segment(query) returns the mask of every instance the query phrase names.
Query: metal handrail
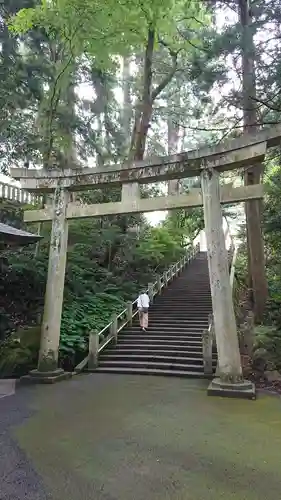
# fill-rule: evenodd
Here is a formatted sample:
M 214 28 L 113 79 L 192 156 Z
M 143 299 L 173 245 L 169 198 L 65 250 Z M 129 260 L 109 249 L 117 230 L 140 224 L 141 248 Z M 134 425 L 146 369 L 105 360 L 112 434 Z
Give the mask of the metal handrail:
M 110 342 L 114 341 L 115 336 L 139 313 L 136 307 L 137 303 L 137 299 L 130 303 L 129 304 L 131 311 L 131 316 L 123 321 L 121 325 L 118 326 L 118 321 L 128 314 L 128 309 L 124 309 L 117 315 L 115 315 L 113 320 L 105 326 L 102 330 L 97 333 L 95 332 L 90 332 L 90 335 L 97 335 L 99 339 L 99 343 L 97 351 L 98 355 Z M 184 268 L 197 254 L 200 249 L 200 243 L 194 245 L 192 241 L 191 247 L 183 257 L 177 262 L 169 267 L 155 282 L 150 284 L 146 290 L 146 293 L 150 295 L 151 300 L 158 293 Z M 79 373 L 86 367 L 89 359 L 89 354 L 74 368 L 74 372 Z M 117 329 L 114 335 L 112 329 L 114 322 L 117 323 Z M 100 342 L 101 336 L 108 331 L 108 336 Z

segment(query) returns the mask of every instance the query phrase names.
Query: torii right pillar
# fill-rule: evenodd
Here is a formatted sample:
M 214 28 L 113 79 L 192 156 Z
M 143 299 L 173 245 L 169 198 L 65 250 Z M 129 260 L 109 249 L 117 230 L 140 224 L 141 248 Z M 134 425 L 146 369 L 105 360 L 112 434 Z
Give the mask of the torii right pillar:
M 218 356 L 218 376 L 213 380 L 208 388 L 208 395 L 234 397 L 238 397 L 250 399 L 255 399 L 255 386 L 250 382 L 243 379 L 236 322 L 235 318 L 228 266 L 228 257 L 224 238 L 222 214 L 220 198 L 219 172 L 211 168 L 205 168 L 201 174 L 201 181 L 203 201 L 208 262 L 215 332 Z

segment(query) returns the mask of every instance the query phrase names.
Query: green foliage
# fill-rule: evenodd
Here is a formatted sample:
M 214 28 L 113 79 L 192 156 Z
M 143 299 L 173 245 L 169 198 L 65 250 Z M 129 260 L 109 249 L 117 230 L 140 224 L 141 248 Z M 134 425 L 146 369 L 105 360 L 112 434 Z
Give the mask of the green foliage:
M 161 264 L 165 266 L 172 261 L 176 261 L 181 253 L 180 240 L 176 238 L 174 233 L 170 231 L 167 227 L 157 227 L 155 228 L 151 228 L 145 233 L 136 250 L 137 256 L 144 265 L 150 262 L 150 266 L 158 268 L 157 267 Z
M 173 236 L 174 240 L 183 247 L 187 246 L 199 233 L 204 227 L 203 208 L 196 208 L 194 209 L 186 210 L 182 209 L 171 212 L 165 221 L 164 225 Z
M 267 306 L 267 312 L 265 320 L 268 324 L 272 324 L 277 326 L 277 328 L 281 328 L 281 314 L 280 310 L 281 296 L 281 266 L 280 262 L 281 248 L 281 221 L 280 217 L 281 203 L 281 174 L 279 153 L 274 155 L 273 154 L 267 165 L 266 178 L 266 193 L 263 220 L 265 240 L 266 262 L 269 291 L 269 298 Z
M 255 340 L 254 349 L 255 351 L 263 349 L 266 352 L 267 358 L 271 363 L 273 368 L 281 369 L 281 330 L 269 325 L 264 325 L 255 328 Z
M 65 0 L 58 2 L 49 2 L 45 0 L 33 8 L 20 10 L 13 18 L 10 24 L 10 28 L 13 32 L 21 34 L 25 33 L 35 26 L 40 26 L 44 28 L 48 36 L 63 40 L 72 40 L 72 47 L 89 54 L 93 54 L 97 60 L 97 66 L 104 69 L 110 63 L 112 55 L 125 55 L 130 53 L 133 47 L 137 50 L 141 50 L 146 39 L 148 28 L 156 29 L 158 37 L 165 37 L 166 41 L 174 50 L 180 48 L 178 44 L 182 39 L 177 28 L 178 22 L 183 27 L 188 28 L 190 37 L 194 41 L 194 32 L 207 17 L 206 10 L 202 3 L 193 3 L 187 0 L 156 0 L 136 1 L 128 0 L 117 3 L 112 0 L 105 0 L 102 4 L 91 0 L 79 1 L 81 0 Z
M 106 324 L 110 322 L 111 317 L 114 312 L 119 312 L 123 309 L 125 304 L 121 297 L 110 293 L 101 292 L 94 295 L 89 294 L 79 299 L 78 297 L 74 298 L 71 303 L 67 303 L 64 308 L 61 329 L 61 344 L 60 349 L 63 356 L 73 354 L 80 351 L 86 352 L 88 344 L 89 332 L 93 330 L 99 332 Z M 114 286 L 112 286 L 112 293 L 114 290 Z

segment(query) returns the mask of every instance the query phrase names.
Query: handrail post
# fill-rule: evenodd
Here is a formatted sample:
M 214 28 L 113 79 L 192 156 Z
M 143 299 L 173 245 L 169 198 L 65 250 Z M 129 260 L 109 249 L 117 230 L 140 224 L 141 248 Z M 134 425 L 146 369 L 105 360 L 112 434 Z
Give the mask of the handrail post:
M 127 307 L 126 311 L 127 321 L 129 326 L 132 326 L 132 322 L 133 308 L 132 302 L 127 302 Z
M 210 330 L 206 329 L 204 330 L 203 331 L 202 340 L 203 360 L 204 368 L 204 372 L 205 376 L 212 375 L 213 371 L 212 362 L 212 334 Z
M 203 358 L 204 372 L 205 375 L 208 376 L 213 374 L 213 344 L 215 340 L 214 327 L 213 319 L 213 315 L 209 313 L 209 325 L 208 329 L 203 330 L 202 341 Z
M 99 336 L 97 332 L 91 331 L 89 337 L 89 348 L 88 365 L 88 369 L 90 370 L 94 370 L 97 368 L 98 364 L 98 358 L 99 340 Z
M 161 294 L 162 290 L 162 283 L 161 276 L 158 276 L 157 281 L 157 288 L 159 295 Z
M 153 283 L 149 283 L 148 286 L 148 294 L 150 302 L 151 305 L 153 303 L 154 293 L 154 287 Z
M 166 270 L 163 274 L 164 283 L 164 287 L 167 287 L 168 283 L 168 274 Z
M 118 335 L 118 322 L 117 315 L 115 312 L 112 316 L 112 322 L 110 328 L 111 335 L 114 337 L 114 341 L 117 345 Z

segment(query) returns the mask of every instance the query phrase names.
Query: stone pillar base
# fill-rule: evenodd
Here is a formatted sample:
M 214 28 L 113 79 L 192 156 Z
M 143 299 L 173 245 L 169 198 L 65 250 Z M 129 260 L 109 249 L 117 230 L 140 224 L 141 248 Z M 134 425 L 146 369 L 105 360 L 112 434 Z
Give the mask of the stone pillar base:
M 219 378 L 215 378 L 210 384 L 207 390 L 207 394 L 210 396 L 216 396 L 233 398 L 237 398 L 255 400 L 256 398 L 256 392 L 255 385 L 251 382 L 246 380 L 236 383 L 230 383 L 222 382 Z
M 20 378 L 21 383 L 32 384 L 51 384 L 59 381 L 68 379 L 72 377 L 72 373 L 68 372 L 66 372 L 62 369 L 57 369 L 53 371 L 45 372 L 41 372 L 36 369 L 34 370 L 33 370 L 27 375 Z

